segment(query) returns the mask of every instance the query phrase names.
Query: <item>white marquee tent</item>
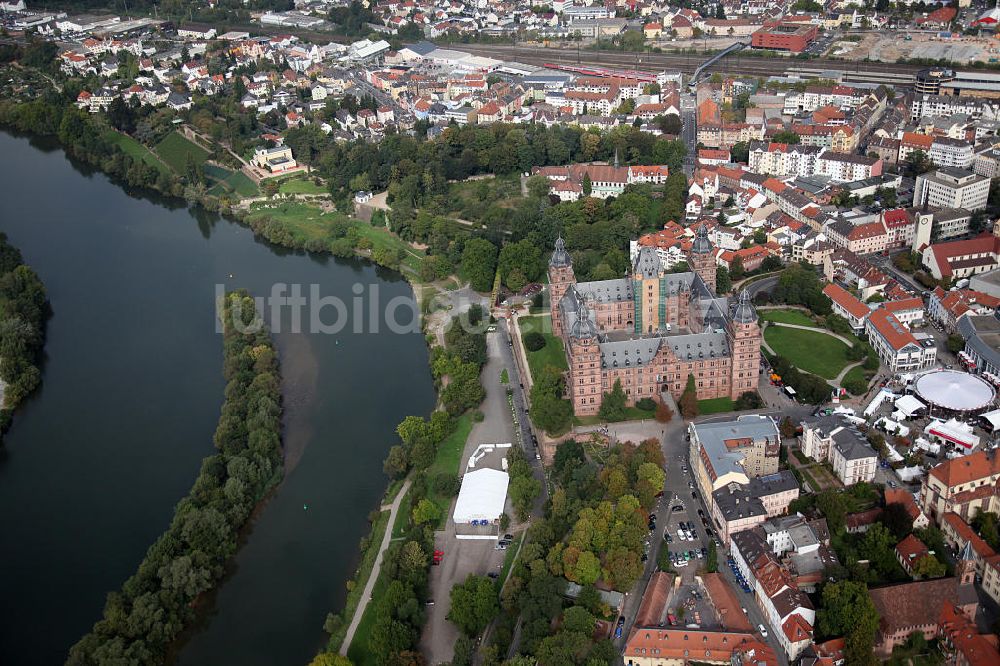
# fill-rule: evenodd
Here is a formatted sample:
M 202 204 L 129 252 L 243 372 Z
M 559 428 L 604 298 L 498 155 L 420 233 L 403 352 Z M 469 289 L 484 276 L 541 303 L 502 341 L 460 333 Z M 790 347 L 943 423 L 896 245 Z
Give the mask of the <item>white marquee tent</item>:
M 507 472 L 486 468 L 466 473 L 463 477 L 453 516 L 456 524 L 469 524 L 475 521 L 495 521 L 503 514 L 509 479 Z

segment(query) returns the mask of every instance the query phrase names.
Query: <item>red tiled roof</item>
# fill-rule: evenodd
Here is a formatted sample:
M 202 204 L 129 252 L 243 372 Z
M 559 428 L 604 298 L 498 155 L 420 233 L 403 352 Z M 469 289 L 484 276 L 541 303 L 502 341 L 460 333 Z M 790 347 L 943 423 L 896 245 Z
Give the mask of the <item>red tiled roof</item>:
M 900 324 L 892 314 L 883 308 L 879 308 L 869 315 L 869 320 L 875 328 L 894 350 L 897 351 L 910 344 L 917 345 L 917 341 L 912 334 Z
M 805 640 L 810 640 L 812 637 L 812 626 L 801 616 L 797 613 L 790 616 L 782 625 L 782 629 L 790 642 L 795 643 Z
M 911 567 L 920 559 L 929 554 L 929 550 L 925 544 L 918 538 L 911 533 L 896 545 L 895 550 L 902 561 Z
M 871 311 L 865 304 L 837 284 L 832 283 L 824 286 L 823 293 L 853 316 L 859 319 L 863 319 L 869 315 Z
M 981 450 L 961 457 L 946 461 L 936 466 L 929 472 L 930 476 L 938 479 L 948 487 L 952 488 L 989 477 L 1000 476 L 1000 455 L 990 455 L 985 451 Z

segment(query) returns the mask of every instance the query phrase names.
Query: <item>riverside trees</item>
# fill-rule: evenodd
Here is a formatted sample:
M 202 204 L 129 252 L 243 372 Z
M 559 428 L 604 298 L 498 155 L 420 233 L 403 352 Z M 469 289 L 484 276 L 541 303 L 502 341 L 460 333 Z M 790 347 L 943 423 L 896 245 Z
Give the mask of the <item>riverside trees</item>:
M 74 666 L 111 663 L 156 664 L 164 662 L 170 644 L 195 615 L 198 599 L 222 577 L 226 561 L 237 551 L 237 535 L 253 509 L 282 477 L 280 426 L 282 412 L 278 360 L 268 331 L 260 324 L 252 297 L 242 291 L 226 295 L 223 309 L 225 398 L 214 440 L 218 452 L 206 458 L 191 490 L 178 504 L 169 528 L 150 548 L 136 572 L 123 585 L 121 591 L 109 594 L 102 619 L 71 650 L 67 663 Z
M 3 403 L 0 407 L 0 444 L 3 432 L 9 427 L 14 409 L 41 383 L 41 373 L 38 364 L 44 343 L 46 323 L 50 313 L 50 308 L 44 287 L 36 273 L 24 263 L 20 251 L 9 243 L 5 234 L 0 233 L 0 375 L 5 385 Z

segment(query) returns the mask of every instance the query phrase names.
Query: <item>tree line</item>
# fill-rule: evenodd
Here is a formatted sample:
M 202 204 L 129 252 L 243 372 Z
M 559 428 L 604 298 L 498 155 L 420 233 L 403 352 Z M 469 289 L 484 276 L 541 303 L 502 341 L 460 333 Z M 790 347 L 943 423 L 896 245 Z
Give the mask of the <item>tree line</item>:
M 47 321 L 51 311 L 45 288 L 38 276 L 31 267 L 25 264 L 19 250 L 8 242 L 6 234 L 0 232 L 0 378 L 3 382 L 3 402 L 0 406 L 0 445 L 3 435 L 11 424 L 14 411 L 41 383 L 41 371 L 39 367 L 44 346 Z
M 181 631 L 196 617 L 197 608 L 222 577 L 226 563 L 238 548 L 238 534 L 254 508 L 282 478 L 280 374 L 277 355 L 267 329 L 260 322 L 252 297 L 244 291 L 227 293 L 222 306 L 225 398 L 213 440 L 218 452 L 204 459 L 191 491 L 178 504 L 169 527 L 148 550 L 137 570 L 119 590 L 108 595 L 101 620 L 71 649 L 67 664 L 82 666 L 114 663 L 162 664 Z

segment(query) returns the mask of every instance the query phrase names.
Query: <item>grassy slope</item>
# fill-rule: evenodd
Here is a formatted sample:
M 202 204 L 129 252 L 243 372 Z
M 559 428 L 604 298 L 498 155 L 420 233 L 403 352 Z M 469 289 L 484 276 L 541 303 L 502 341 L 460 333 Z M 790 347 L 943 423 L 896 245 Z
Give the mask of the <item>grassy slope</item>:
M 284 180 L 280 182 L 279 189 L 279 193 L 302 194 L 327 194 L 326 188 L 320 185 L 316 185 L 312 180 L 304 177 L 297 177 Z
M 180 174 L 184 173 L 187 167 L 187 159 L 189 154 L 193 157 L 194 161 L 199 164 L 204 163 L 210 154 L 199 146 L 191 142 L 175 131 L 163 138 L 156 147 L 157 154 L 176 172 Z
M 796 310 L 772 310 L 771 309 L 758 311 L 762 320 L 813 327 L 817 327 L 817 324 L 806 315 L 800 311 Z
M 782 327 L 771 326 L 766 329 L 764 336 L 766 341 L 775 352 L 783 356 L 800 369 L 832 380 L 849 362 L 846 355 L 848 348 L 844 343 L 826 334 Z
M 118 132 L 108 132 L 107 138 L 117 144 L 127 154 L 136 159 L 139 159 L 163 173 L 171 174 L 170 168 L 147 148 L 133 138 Z
M 725 397 L 708 399 L 698 401 L 699 414 L 704 415 L 727 412 L 733 410 L 734 406 L 734 402 L 731 398 Z

